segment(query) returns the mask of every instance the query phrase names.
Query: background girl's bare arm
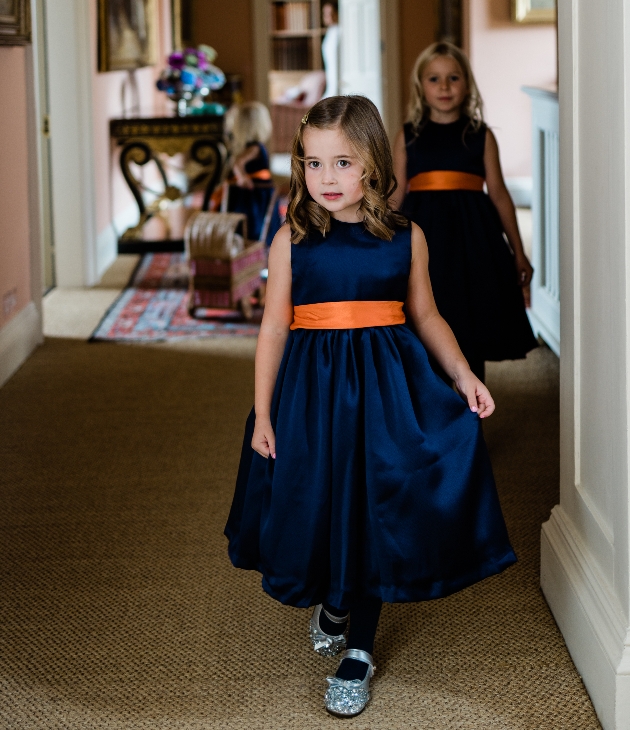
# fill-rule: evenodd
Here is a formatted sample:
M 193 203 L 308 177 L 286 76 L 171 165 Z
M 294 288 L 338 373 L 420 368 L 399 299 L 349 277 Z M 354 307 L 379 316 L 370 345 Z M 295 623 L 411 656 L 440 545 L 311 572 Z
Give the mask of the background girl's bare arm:
M 490 198 L 497 209 L 504 229 L 511 247 L 514 253 L 518 279 L 520 286 L 527 286 L 531 281 L 533 270 L 524 252 L 517 221 L 515 207 L 505 184 L 501 168 L 498 147 L 494 134 L 488 128 L 486 136 L 484 159 L 488 192 Z
M 407 164 L 407 158 L 404 134 L 403 130 L 400 130 L 394 143 L 393 152 L 394 174 L 398 183 L 398 187 L 390 199 L 393 209 L 398 210 L 401 208 L 406 194 L 407 184 L 406 172 Z
M 438 312 L 433 296 L 428 269 L 428 251 L 425 237 L 422 231 L 417 225 L 412 223 L 412 260 L 406 309 L 420 339 L 427 350 L 437 361 L 454 383 L 461 394 L 467 401 L 471 410 L 479 413 L 480 417 L 488 417 L 494 410 L 494 403 L 487 388 L 472 373 L 451 329 Z
M 255 363 L 255 403 L 256 423 L 251 446 L 264 456 L 275 455 L 275 437 L 271 428 L 270 417 L 271 402 L 279 368 L 293 315 L 293 309 L 291 295 L 291 255 L 290 228 L 285 224 L 275 236 L 269 254 L 269 275 L 267 288 L 265 309 L 257 343 Z
M 237 156 L 233 163 L 232 170 L 238 186 L 252 189 L 254 186 L 253 182 L 245 170 L 245 167 L 247 163 L 255 159 L 260 153 L 260 149 L 258 145 L 251 145 L 244 150 L 241 154 Z

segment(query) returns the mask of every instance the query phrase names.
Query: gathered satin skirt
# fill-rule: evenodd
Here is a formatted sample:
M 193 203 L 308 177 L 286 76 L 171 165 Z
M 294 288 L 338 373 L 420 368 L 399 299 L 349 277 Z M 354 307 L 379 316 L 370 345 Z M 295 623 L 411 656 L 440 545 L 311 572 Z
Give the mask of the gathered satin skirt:
M 276 437 L 276 460 L 263 458 L 250 447 L 255 418 L 252 410 L 247 422 L 235 494 L 225 533 L 229 541 L 229 556 L 235 567 L 260 571 L 264 590 L 284 604 L 305 607 L 325 601 L 340 608 L 361 597 L 377 597 L 386 602 L 421 601 L 445 596 L 501 571 L 516 561 L 505 527 L 479 419 L 455 392 L 434 374 L 419 338 L 405 325 L 346 330 L 296 330 L 290 333 L 276 383 L 271 415 Z
M 450 326 L 465 356 L 470 359 L 495 361 L 524 358 L 528 352 L 538 346 L 527 316 L 522 289 L 518 283 L 514 256 L 509 248 L 497 210 L 486 193 L 463 190 L 408 192 L 402 211 L 421 227 L 426 237 L 429 253 L 429 272 L 434 296 L 439 312 Z

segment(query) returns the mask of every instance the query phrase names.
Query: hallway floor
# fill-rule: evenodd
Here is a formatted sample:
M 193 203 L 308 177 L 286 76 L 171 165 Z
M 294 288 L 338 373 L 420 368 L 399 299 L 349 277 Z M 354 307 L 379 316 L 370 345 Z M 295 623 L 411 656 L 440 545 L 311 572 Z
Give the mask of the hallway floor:
M 600 726 L 538 585 L 540 527 L 558 498 L 558 360 L 544 347 L 522 362 L 489 365 L 489 382 L 499 409 L 484 426 L 512 541 L 521 561 L 503 574 L 446 599 L 420 604 L 385 606 L 377 640 L 373 701 L 361 717 L 343 722 L 328 716 L 323 709 L 324 676 L 335 671 L 336 662 L 313 655 L 307 636 L 309 611 L 279 606 L 261 591 L 259 575 L 231 568 L 222 532 L 231 499 L 245 418 L 253 400 L 252 350 L 209 349 L 199 342 L 180 346 L 126 346 L 50 338 L 0 391 L 0 505 L 2 568 L 0 587 L 0 728 L 38 728 L 318 730 L 343 726 L 367 730 L 410 728 L 482 730 L 591 730 Z

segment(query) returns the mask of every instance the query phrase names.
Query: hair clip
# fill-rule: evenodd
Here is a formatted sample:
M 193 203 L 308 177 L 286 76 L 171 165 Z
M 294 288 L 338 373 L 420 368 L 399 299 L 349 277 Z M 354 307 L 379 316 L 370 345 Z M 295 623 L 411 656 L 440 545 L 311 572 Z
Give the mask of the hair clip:
M 302 117 L 301 123 L 303 124 L 306 124 L 308 120 L 308 113 Z

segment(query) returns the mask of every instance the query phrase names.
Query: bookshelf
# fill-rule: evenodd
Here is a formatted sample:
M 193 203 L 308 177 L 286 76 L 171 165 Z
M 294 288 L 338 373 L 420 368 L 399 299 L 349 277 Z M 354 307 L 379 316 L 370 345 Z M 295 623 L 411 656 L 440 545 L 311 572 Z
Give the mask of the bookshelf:
M 321 42 L 325 30 L 321 23 L 321 0 L 309 0 L 291 1 L 269 0 L 269 16 L 270 66 L 269 70 L 270 94 L 272 100 L 275 91 L 283 86 L 283 79 L 289 87 L 300 74 L 322 69 Z

